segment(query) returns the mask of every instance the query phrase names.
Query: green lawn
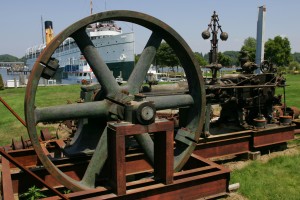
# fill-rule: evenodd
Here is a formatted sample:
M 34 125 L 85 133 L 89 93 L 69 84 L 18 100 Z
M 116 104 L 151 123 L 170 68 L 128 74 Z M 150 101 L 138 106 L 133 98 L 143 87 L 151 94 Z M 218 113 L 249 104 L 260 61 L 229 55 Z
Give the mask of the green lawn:
M 79 98 L 80 90 L 80 85 L 69 85 L 67 86 L 55 86 L 39 87 L 36 98 L 36 105 L 39 107 L 54 105 L 63 105 L 67 103 L 67 100 L 74 102 Z M 26 129 L 9 111 L 5 106 L 1 104 L 0 107 L 0 112 L 1 116 L 0 121 L 0 134 L 1 138 L 0 142 L 0 146 L 10 144 L 12 139 L 20 140 L 20 136 L 28 138 Z M 25 120 L 24 113 L 24 104 L 25 88 L 12 88 L 10 89 L 0 90 L 0 96 L 20 117 Z
M 300 172 L 299 168 L 300 160 L 300 154 L 292 156 L 282 156 L 274 158 L 270 160 L 266 163 L 262 163 L 258 161 L 253 162 L 245 168 L 231 172 L 231 183 L 240 183 L 239 193 L 251 200 L 282 200 L 286 199 L 291 200 L 300 200 Z
M 231 174 L 231 178 L 230 183 L 240 183 L 239 193 L 251 200 L 284 200 L 282 199 L 296 200 L 300 200 L 300 172 L 299 168 L 300 162 L 300 154 L 289 156 L 280 156 L 272 159 L 266 163 L 263 163 L 259 161 L 255 161 L 246 167 L 240 170 L 234 170 Z M 300 75 L 286 75 L 287 82 L 286 95 L 287 106 L 295 106 L 300 108 Z M 300 145 L 299 138 L 288 143 L 292 145 Z M 279 87 L 276 91 L 277 94 L 283 94 L 283 89 Z
M 296 75 L 288 74 L 290 75 L 286 75 L 286 96 L 287 106 L 295 106 L 300 108 L 300 74 Z M 277 93 L 283 94 L 283 90 L 282 88 L 278 88 L 277 91 Z

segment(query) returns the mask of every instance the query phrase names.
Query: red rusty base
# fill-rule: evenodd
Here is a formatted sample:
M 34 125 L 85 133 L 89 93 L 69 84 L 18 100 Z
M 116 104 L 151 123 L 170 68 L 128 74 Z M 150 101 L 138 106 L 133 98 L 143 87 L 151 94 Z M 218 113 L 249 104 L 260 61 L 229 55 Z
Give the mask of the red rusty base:
M 223 134 L 208 137 L 204 139 L 200 139 L 199 142 L 194 151 L 194 154 L 207 158 L 214 158 L 226 156 L 242 154 L 262 148 L 270 147 L 277 144 L 281 144 L 293 139 L 294 139 L 294 134 L 298 132 L 295 130 L 296 126 L 294 125 L 281 126 L 275 125 L 267 126 L 263 129 L 258 129 L 242 131 Z
M 227 169 L 208 160 L 194 154 L 192 155 L 181 172 L 174 173 L 174 183 L 167 185 L 163 184 L 156 181 L 151 178 L 134 181 L 126 183 L 127 193 L 122 196 L 117 196 L 108 190 L 98 189 L 88 191 L 72 193 L 67 195 L 70 199 L 74 198 L 79 199 L 94 199 L 95 197 L 101 199 L 108 199 L 121 200 L 134 199 L 153 200 L 157 199 L 172 200 L 192 200 L 201 198 L 210 199 L 226 195 L 228 193 L 228 189 L 230 176 L 230 171 Z M 49 199 L 59 199 L 58 197 L 48 198 Z
M 172 184 L 164 184 L 153 179 L 153 177 L 136 180 L 126 182 L 126 194 L 124 195 L 118 196 L 114 193 L 112 188 L 106 187 L 99 187 L 95 189 L 65 194 L 68 199 L 137 199 L 164 199 L 168 200 L 185 199 L 195 199 L 204 198 L 208 199 L 223 196 L 227 194 L 228 190 L 230 175 L 230 171 L 227 169 L 208 160 L 194 154 L 190 158 L 181 172 L 174 173 L 174 180 Z M 7 194 L 4 196 L 8 196 L 7 192 L 16 193 L 17 188 L 10 186 L 17 180 L 11 180 L 18 176 L 21 177 L 24 182 L 18 179 L 18 185 L 27 183 L 31 181 L 28 177 L 24 177 L 24 173 L 20 172 L 11 172 L 6 169 L 6 174 L 1 178 L 2 188 L 11 188 L 11 191 L 3 191 Z M 50 183 L 53 178 L 49 178 L 50 174 L 43 176 L 46 182 Z M 75 168 L 72 167 L 68 167 L 64 166 L 67 174 Z M 59 196 L 51 196 L 43 199 L 61 199 Z M 34 169 L 35 173 L 42 174 L 43 169 Z M 7 162 L 5 168 L 9 169 L 9 165 Z M 56 185 L 55 187 L 59 189 L 61 186 Z M 132 173 L 129 177 L 135 177 Z M 10 198 L 3 198 L 6 200 Z
M 294 138 L 294 134 L 298 131 L 294 125 L 289 126 L 269 126 L 264 129 L 250 130 L 217 135 L 205 139 L 201 139 L 194 152 L 182 171 L 174 174 L 174 182 L 168 185 L 155 181 L 153 178 L 139 179 L 140 174 L 153 173 L 153 168 L 142 152 L 133 149 L 126 156 L 126 177 L 131 181 L 126 183 L 126 195 L 116 196 L 111 187 L 100 187 L 96 189 L 67 194 L 68 197 L 78 199 L 100 197 L 104 199 L 153 199 L 157 198 L 170 199 L 191 199 L 215 197 L 226 194 L 230 175 L 228 170 L 205 159 L 206 158 L 219 157 L 229 155 L 235 155 L 244 153 L 258 149 L 272 146 L 286 142 Z M 40 188 L 44 187 L 33 179 L 33 178 L 13 168 L 15 166 L 5 161 L 2 165 L 2 190 L 5 194 L 24 193 L 28 188 L 27 182 Z M 53 187 L 62 189 L 59 191 L 67 190 L 62 186 L 44 169 L 36 166 L 40 164 L 33 150 L 29 148 L 30 149 L 18 150 L 7 152 L 25 167 L 29 167 L 48 184 Z M 69 176 L 76 180 L 80 180 L 89 161 L 90 157 L 84 157 L 71 159 L 63 158 L 54 161 L 55 165 L 57 166 Z M 47 143 L 45 150 L 50 155 L 61 154 L 57 150 L 64 146 L 64 141 L 60 140 L 54 140 Z M 58 197 L 54 196 L 47 199 L 58 199 Z
M 272 145 L 284 143 L 290 140 L 293 140 L 295 132 L 294 133 L 295 127 L 296 126 L 288 125 L 286 126 L 275 126 L 264 129 L 259 129 L 255 131 L 254 132 L 253 130 L 251 144 L 252 142 L 252 149 L 262 148 L 268 146 L 272 146 Z

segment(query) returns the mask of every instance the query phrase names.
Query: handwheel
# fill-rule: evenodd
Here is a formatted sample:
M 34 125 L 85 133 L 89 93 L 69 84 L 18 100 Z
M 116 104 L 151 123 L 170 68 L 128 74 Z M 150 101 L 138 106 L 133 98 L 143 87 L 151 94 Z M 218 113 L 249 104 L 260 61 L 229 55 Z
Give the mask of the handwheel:
M 151 16 L 138 12 L 121 10 L 104 12 L 92 15 L 76 22 L 64 30 L 54 38 L 41 54 L 35 63 L 28 82 L 25 99 L 25 114 L 28 132 L 34 148 L 40 160 L 46 169 L 63 185 L 73 191 L 83 190 L 97 187 L 95 184 L 96 175 L 100 173 L 107 158 L 107 139 L 106 123 L 116 118 L 126 121 L 132 120 L 131 118 L 136 118 L 135 123 L 146 125 L 152 123 L 155 117 L 155 111 L 160 110 L 174 108 L 184 108 L 189 113 L 185 120 L 185 127 L 180 128 L 175 134 L 176 147 L 174 153 L 174 170 L 177 171 L 181 169 L 188 159 L 193 151 L 199 138 L 203 125 L 205 102 L 205 95 L 204 84 L 200 68 L 190 48 L 184 40 L 169 26 L 163 22 Z M 101 86 L 102 98 L 91 102 L 44 107 L 35 107 L 35 100 L 39 79 L 46 76 L 58 66 L 55 59 L 51 57 L 58 46 L 69 37 L 73 38 L 92 69 Z M 134 23 L 149 29 L 152 33 L 145 47 L 128 80 L 128 84 L 124 86 L 120 86 L 116 81 L 108 67 L 99 54 L 86 32 L 86 28 L 89 24 L 109 20 L 124 21 Z M 75 142 L 65 150 L 71 154 L 75 151 L 79 150 L 84 140 L 79 138 L 90 138 L 98 140 L 93 147 L 90 147 L 93 155 L 81 181 L 76 181 L 65 174 L 52 163 L 48 156 L 44 154 L 37 135 L 36 124 L 40 122 L 48 122 L 69 119 L 85 119 L 89 119 L 86 125 L 88 128 L 80 133 L 76 137 Z M 153 96 L 145 98 L 142 102 L 136 101 L 136 97 L 153 60 L 157 50 L 162 40 L 166 41 L 173 49 L 178 57 L 182 66 L 185 71 L 189 87 L 189 92 L 182 94 L 163 96 Z M 153 142 L 147 132 L 136 138 L 136 139 L 151 161 L 153 159 Z M 128 118 L 127 105 L 136 105 L 134 115 Z M 114 118 L 110 118 L 113 114 Z
M 270 61 L 265 60 L 261 63 L 260 68 L 260 70 L 264 73 L 269 73 L 271 70 L 271 66 L 269 62 Z

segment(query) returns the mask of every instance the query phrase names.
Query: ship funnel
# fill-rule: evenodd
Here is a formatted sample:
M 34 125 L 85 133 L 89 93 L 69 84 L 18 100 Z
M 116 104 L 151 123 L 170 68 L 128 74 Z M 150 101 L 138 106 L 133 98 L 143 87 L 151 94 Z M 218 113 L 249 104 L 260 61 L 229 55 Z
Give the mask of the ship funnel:
M 53 28 L 52 21 L 45 21 L 45 29 L 46 41 L 46 45 L 48 45 L 53 38 L 54 37 L 53 34 L 54 36 L 53 32 Z

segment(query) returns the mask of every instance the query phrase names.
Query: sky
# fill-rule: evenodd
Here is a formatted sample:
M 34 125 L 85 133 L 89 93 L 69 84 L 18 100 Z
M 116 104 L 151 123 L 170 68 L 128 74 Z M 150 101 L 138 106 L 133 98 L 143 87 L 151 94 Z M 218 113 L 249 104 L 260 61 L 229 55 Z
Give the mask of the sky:
M 201 35 L 202 31 L 206 30 L 214 10 L 219 16 L 219 23 L 222 27 L 223 31 L 228 33 L 229 37 L 227 41 L 223 41 L 219 40 L 219 51 L 223 52 L 228 50 L 239 51 L 241 48 L 245 39 L 249 37 L 256 37 L 256 30 L 258 14 L 258 7 L 265 5 L 266 9 L 265 41 L 279 35 L 288 38 L 291 44 L 292 52 L 300 52 L 300 27 L 298 21 L 300 18 L 300 0 L 192 0 L 93 0 L 93 13 L 103 12 L 109 10 L 131 10 L 145 13 L 162 20 L 178 32 L 188 44 L 194 52 L 201 52 L 204 54 L 210 51 L 210 41 L 202 39 Z M 90 15 L 90 0 L 1 0 L 0 13 L 0 55 L 5 54 L 10 54 L 20 58 L 25 55 L 26 48 L 42 44 L 42 28 L 41 17 L 44 21 L 49 20 L 53 22 L 54 34 L 57 34 L 70 25 L 81 19 Z M 135 49 L 137 54 L 141 52 L 149 38 L 150 33 L 146 30 L 138 25 L 120 22 L 117 25 L 121 26 L 124 32 L 128 32 L 132 30 L 135 32 Z

